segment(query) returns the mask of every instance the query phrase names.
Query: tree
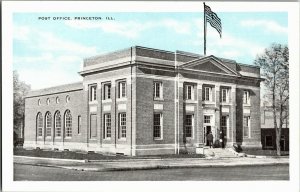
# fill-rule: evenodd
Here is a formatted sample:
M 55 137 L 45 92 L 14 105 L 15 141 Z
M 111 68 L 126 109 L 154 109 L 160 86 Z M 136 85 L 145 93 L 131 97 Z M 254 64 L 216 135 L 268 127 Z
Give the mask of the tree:
M 24 123 L 25 102 L 25 98 L 24 100 L 25 95 L 29 92 L 30 88 L 30 85 L 27 85 L 26 83 L 19 80 L 19 76 L 17 72 L 18 71 L 13 71 L 13 110 L 14 117 L 13 115 L 14 121 L 14 136 L 16 132 L 17 133 L 22 134 L 21 131 L 23 127 Z
M 277 44 L 273 43 L 269 48 L 265 49 L 264 53 L 256 57 L 254 64 L 261 67 L 262 73 L 263 78 L 265 78 L 264 83 L 267 92 L 266 96 L 271 102 L 271 106 L 273 114 L 274 120 L 274 127 L 276 135 L 276 145 L 277 155 L 281 155 L 280 141 L 281 139 L 281 133 L 283 125 L 288 122 L 289 114 L 289 48 L 285 45 Z

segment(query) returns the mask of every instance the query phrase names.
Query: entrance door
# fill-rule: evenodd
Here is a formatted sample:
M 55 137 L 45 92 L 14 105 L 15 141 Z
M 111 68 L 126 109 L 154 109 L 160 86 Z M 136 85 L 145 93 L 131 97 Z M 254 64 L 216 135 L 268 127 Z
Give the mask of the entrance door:
M 285 139 L 283 135 L 281 137 L 280 143 L 280 147 L 281 149 L 279 150 L 284 151 L 285 149 Z
M 206 146 L 209 146 L 208 139 L 207 141 L 207 136 L 211 131 L 211 126 L 206 126 L 206 134 L 205 132 L 206 140 Z

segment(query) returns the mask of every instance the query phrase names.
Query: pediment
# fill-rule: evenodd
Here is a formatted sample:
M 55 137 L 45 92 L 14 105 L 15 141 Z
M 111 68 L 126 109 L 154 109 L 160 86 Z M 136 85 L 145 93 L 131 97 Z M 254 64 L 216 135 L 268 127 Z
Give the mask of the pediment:
M 197 71 L 204 72 L 214 73 L 218 74 L 231 75 L 237 75 L 239 74 L 235 71 L 229 68 L 225 65 L 222 62 L 222 61 L 217 58 L 213 56 L 209 56 L 207 57 L 206 57 L 198 59 L 185 63 L 180 66 L 180 68 L 184 69 Z

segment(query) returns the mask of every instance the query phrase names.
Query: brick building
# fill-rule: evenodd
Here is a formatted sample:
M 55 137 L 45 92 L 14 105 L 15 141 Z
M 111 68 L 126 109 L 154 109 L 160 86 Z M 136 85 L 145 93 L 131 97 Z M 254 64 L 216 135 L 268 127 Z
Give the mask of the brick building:
M 172 52 L 136 46 L 104 55 L 84 59 L 83 70 L 79 73 L 83 78 L 82 82 L 33 91 L 28 94 L 25 100 L 25 140 L 24 147 L 78 150 L 114 153 L 122 153 L 128 155 L 170 154 L 189 151 L 194 153 L 197 146 L 207 145 L 206 138 L 207 133 L 211 131 L 214 136 L 215 141 L 218 141 L 220 130 L 224 132 L 226 145 L 231 147 L 234 142 L 240 144 L 244 147 L 261 147 L 260 110 L 260 69 L 254 66 L 237 63 L 233 60 L 224 59 L 213 56 L 201 56 L 196 54 L 178 51 Z
M 275 150 L 276 148 L 276 133 L 274 127 L 274 117 L 272 107 L 263 105 L 261 108 L 261 136 L 262 148 L 265 150 Z M 281 147 L 281 151 L 289 151 L 289 123 L 288 118 L 283 122 L 283 126 L 281 132 L 281 138 L 280 143 Z M 279 124 L 279 117 L 276 122 Z M 278 117 L 280 112 L 277 112 Z

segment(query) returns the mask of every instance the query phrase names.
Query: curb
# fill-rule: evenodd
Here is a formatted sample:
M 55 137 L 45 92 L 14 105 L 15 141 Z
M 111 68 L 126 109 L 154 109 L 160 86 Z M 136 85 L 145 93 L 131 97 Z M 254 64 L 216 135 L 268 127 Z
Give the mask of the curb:
M 277 163 L 272 162 L 268 163 L 264 162 L 262 163 L 258 163 L 252 164 L 254 163 L 236 164 L 215 164 L 197 165 L 161 165 L 151 166 L 131 167 L 119 167 L 99 168 L 87 168 L 83 167 L 65 166 L 46 164 L 41 164 L 21 163 L 16 163 L 14 164 L 28 165 L 45 167 L 60 168 L 71 170 L 82 171 L 102 172 L 109 171 L 124 171 L 145 170 L 162 169 L 183 168 L 211 168 L 216 167 L 214 168 L 221 167 L 241 167 L 258 166 L 262 166 L 283 165 L 289 165 L 289 163 L 287 162 L 275 162 Z
M 31 159 L 40 160 L 44 160 L 57 161 L 61 161 L 68 162 L 66 161 L 73 162 L 79 162 L 83 163 L 87 161 L 85 160 L 71 159 L 67 159 L 51 158 L 40 157 L 24 156 L 17 156 L 15 155 L 12 157 L 16 158 L 14 157 L 19 158 Z

